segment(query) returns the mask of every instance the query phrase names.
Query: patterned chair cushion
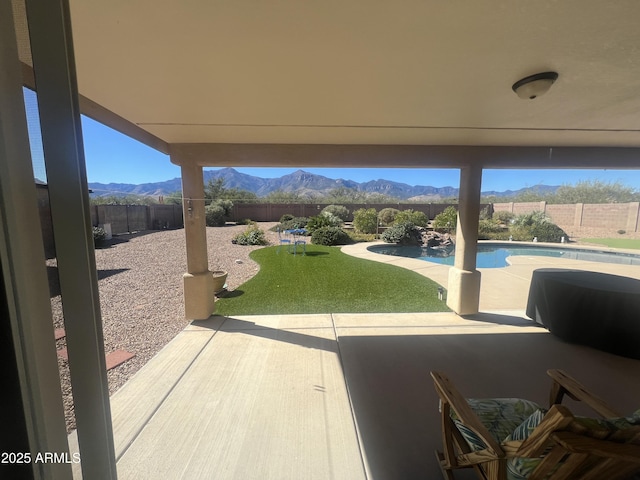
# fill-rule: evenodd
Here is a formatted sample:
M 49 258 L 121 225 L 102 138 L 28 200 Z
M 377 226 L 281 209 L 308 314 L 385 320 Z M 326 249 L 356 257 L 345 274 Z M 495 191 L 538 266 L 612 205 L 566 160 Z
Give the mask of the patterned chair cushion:
M 629 435 L 624 435 L 623 431 L 635 426 L 640 426 L 640 409 L 629 416 L 605 419 L 599 419 L 583 417 L 575 417 L 575 421 L 571 425 L 571 429 L 576 433 L 587 434 L 596 438 L 604 439 L 609 438 L 623 441 L 629 436 L 637 434 L 639 430 L 629 431 Z M 507 460 L 507 480 L 526 480 L 539 464 L 541 458 L 533 458 L 515 457 Z M 536 411 L 526 419 L 508 436 L 503 441 L 518 440 L 522 441 L 526 440 L 543 419 L 546 412 L 542 409 Z
M 534 412 L 541 407 L 534 402 L 528 400 L 513 398 L 493 398 L 491 399 L 467 399 L 467 403 L 478 417 L 482 424 L 486 427 L 493 438 L 499 443 Z M 451 417 L 467 443 L 473 451 L 477 451 L 487 448 L 485 444 L 475 433 L 460 422 L 456 414 L 452 410 Z

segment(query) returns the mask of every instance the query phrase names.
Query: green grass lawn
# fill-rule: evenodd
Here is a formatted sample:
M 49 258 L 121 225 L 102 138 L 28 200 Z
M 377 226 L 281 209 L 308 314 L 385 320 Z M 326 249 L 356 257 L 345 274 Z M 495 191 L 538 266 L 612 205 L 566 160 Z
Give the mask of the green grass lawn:
M 398 267 L 352 257 L 341 252 L 339 248 L 314 245 L 306 245 L 306 255 L 289 254 L 284 246 L 279 252 L 276 246 L 256 250 L 249 255 L 261 266 L 257 275 L 216 303 L 216 314 L 223 315 L 327 313 L 420 312 L 450 311 L 445 303 L 437 298 L 438 284 L 414 272 Z
M 614 248 L 629 249 L 640 249 L 640 239 L 634 239 L 612 238 L 591 238 L 587 239 L 581 239 L 582 242 L 592 243 L 604 245 L 608 247 Z

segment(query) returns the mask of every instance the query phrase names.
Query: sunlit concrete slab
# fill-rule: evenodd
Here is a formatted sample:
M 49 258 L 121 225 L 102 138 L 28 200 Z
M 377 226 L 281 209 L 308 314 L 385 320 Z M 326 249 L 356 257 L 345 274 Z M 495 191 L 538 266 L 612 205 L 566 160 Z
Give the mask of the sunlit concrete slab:
M 206 347 L 184 353 L 191 364 L 135 437 L 125 446 L 119 445 L 118 474 L 120 479 L 177 479 L 214 478 L 218 479 L 349 478 L 366 478 L 330 315 L 239 318 L 231 319 L 216 317 L 204 322 L 194 322 L 180 335 L 206 338 Z M 149 382 L 137 375 L 127 385 L 128 389 L 116 392 L 112 404 L 127 403 L 133 398 L 143 398 L 147 393 L 143 386 Z M 121 418 L 130 416 L 126 411 L 114 409 L 114 428 L 126 422 Z M 158 357 L 147 364 L 147 374 L 157 366 Z

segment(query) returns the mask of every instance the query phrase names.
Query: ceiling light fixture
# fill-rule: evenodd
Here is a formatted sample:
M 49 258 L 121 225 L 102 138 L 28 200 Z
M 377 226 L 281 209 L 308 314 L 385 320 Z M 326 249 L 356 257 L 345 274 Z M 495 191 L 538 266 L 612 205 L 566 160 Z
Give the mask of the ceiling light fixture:
M 558 77 L 558 73 L 554 72 L 543 72 L 526 77 L 513 84 L 512 89 L 521 99 L 534 99 L 546 93 L 551 87 Z

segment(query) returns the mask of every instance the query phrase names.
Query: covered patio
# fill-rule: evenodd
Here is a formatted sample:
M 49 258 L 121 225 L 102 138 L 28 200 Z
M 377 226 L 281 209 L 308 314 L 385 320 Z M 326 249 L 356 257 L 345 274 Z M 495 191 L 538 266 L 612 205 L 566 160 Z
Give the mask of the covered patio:
M 517 396 L 546 404 L 551 382 L 545 372 L 550 368 L 565 369 L 622 412 L 635 411 L 640 393 L 640 362 L 562 342 L 529 320 L 507 311 L 462 318 L 452 313 L 398 314 L 352 314 L 222 317 L 193 322 L 111 398 L 118 479 L 196 478 L 241 479 L 379 479 L 440 478 L 440 472 L 433 451 L 441 448 L 438 402 L 428 371 L 445 371 L 467 395 L 476 397 Z M 71 435 L 72 452 L 77 448 L 76 437 Z M 476 478 L 463 471 L 457 478 Z
M 638 362 L 562 344 L 519 318 L 486 316 L 481 277 L 475 262 L 482 169 L 517 168 L 640 168 L 640 64 L 637 2 L 570 1 L 529 4 L 490 0 L 463 5 L 431 1 L 372 4 L 363 0 L 333 3 L 173 2 L 88 3 L 79 1 L 4 0 L 0 4 L 0 218 L 2 222 L 2 363 L 8 388 L 2 419 L 9 432 L 2 451 L 68 452 L 40 232 L 22 91 L 23 85 L 37 92 L 76 413 L 78 445 L 85 479 L 138 478 L 153 467 L 166 476 L 192 478 L 225 469 L 220 478 L 264 477 L 261 466 L 273 466 L 273 478 L 320 475 L 338 478 L 408 478 L 428 472 L 433 436 L 433 399 L 426 371 L 443 367 L 476 395 L 506 393 L 542 399 L 545 368 L 564 368 L 602 392 L 624 391 L 615 402 L 621 410 L 632 408 Z M 207 257 L 202 170 L 204 166 L 460 168 L 459 214 L 456 264 L 446 272 L 450 316 L 327 316 L 288 323 L 289 319 L 216 319 Z M 185 317 L 198 320 L 109 402 L 80 119 L 81 112 L 166 154 L 181 167 L 187 255 L 184 280 Z M 532 100 L 519 98 L 510 87 L 521 78 L 549 70 L 560 75 L 548 93 Z M 23 478 L 71 478 L 69 463 L 14 466 Z M 130 405 L 149 409 L 137 418 Z M 252 429 L 253 422 L 264 425 L 263 434 Z M 399 460 L 408 451 L 416 461 Z M 311 436 L 320 443 L 296 441 Z M 300 354 L 299 365 L 287 360 Z

